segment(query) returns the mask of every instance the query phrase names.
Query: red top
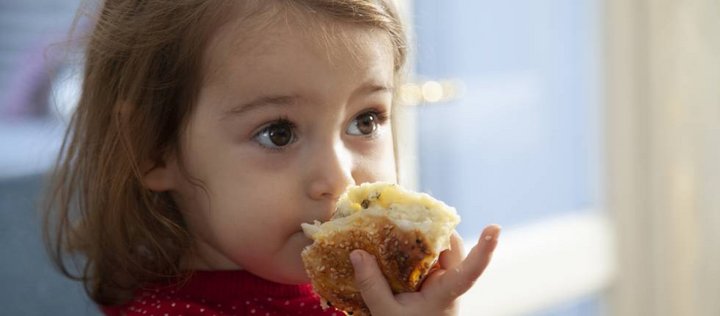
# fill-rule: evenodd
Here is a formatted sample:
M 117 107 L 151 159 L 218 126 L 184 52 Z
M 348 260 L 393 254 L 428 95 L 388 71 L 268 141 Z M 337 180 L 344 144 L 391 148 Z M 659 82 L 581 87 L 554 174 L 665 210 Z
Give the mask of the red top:
M 242 270 L 236 271 L 196 271 L 187 282 L 177 284 L 156 284 L 145 288 L 138 291 L 133 301 L 121 306 L 101 306 L 102 311 L 107 315 L 208 315 L 258 315 L 262 316 L 279 315 L 333 315 L 342 316 L 342 312 L 331 307 L 323 311 L 320 305 L 319 297 L 313 292 L 310 284 L 294 285 L 280 284 L 260 278 Z

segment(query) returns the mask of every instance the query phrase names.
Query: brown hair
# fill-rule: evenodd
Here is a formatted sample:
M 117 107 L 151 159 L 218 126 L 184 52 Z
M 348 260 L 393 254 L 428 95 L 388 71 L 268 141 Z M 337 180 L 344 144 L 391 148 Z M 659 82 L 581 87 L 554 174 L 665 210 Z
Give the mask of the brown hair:
M 180 276 L 180 258 L 190 250 L 191 239 L 181 216 L 168 194 L 151 192 L 142 185 L 142 163 L 160 161 L 167 152 L 179 151 L 178 137 L 191 111 L 202 80 L 203 53 L 212 32 L 230 18 L 228 12 L 237 12 L 237 6 L 242 7 L 243 14 L 252 15 L 251 9 L 267 8 L 267 3 L 282 4 L 319 13 L 332 20 L 381 29 L 388 34 L 393 45 L 396 75 L 400 72 L 406 56 L 404 32 L 395 10 L 388 2 L 377 0 L 302 0 L 252 1 L 190 0 L 176 1 L 106 0 L 100 9 L 86 43 L 81 97 L 64 141 L 48 194 L 44 226 L 46 244 L 54 262 L 66 276 L 82 281 L 90 297 L 99 304 L 108 305 L 120 304 L 129 300 L 134 290 L 145 283 Z

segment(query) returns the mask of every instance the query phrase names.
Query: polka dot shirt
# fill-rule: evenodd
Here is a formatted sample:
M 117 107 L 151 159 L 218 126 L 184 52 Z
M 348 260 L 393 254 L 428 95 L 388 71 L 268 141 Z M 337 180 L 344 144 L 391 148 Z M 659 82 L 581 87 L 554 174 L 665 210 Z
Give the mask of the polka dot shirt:
M 188 281 L 180 283 L 174 283 L 158 284 L 139 290 L 133 301 L 121 306 L 101 306 L 102 311 L 107 315 L 117 315 L 142 316 L 155 315 L 159 316 L 168 315 L 201 315 L 206 316 L 219 315 L 256 315 L 260 316 L 281 315 L 345 315 L 335 308 L 322 309 L 319 298 L 312 290 L 310 284 L 294 285 L 279 284 L 255 276 L 245 271 L 195 271 Z

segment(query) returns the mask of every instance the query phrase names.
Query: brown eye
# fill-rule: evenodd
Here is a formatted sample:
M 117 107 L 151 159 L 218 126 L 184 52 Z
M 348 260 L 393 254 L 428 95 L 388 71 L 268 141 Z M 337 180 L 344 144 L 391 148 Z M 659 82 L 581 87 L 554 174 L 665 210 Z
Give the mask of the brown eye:
M 372 112 L 368 112 L 359 115 L 351 122 L 346 131 L 349 135 L 365 136 L 373 134 L 378 128 L 379 120 L 377 114 Z
M 292 143 L 295 139 L 294 127 L 291 122 L 279 121 L 268 126 L 259 132 L 255 137 L 255 138 L 262 146 L 270 148 L 279 148 L 284 147 Z

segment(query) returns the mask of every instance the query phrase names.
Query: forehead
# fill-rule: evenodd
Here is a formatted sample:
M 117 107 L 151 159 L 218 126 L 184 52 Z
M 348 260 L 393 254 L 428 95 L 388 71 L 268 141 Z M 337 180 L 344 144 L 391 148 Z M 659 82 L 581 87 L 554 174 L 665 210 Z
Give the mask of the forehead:
M 312 59 L 316 62 L 322 62 L 337 70 L 360 74 L 381 67 L 385 73 L 389 71 L 388 76 L 393 77 L 394 62 L 392 46 L 389 35 L 379 29 L 338 21 L 316 12 L 276 4 L 267 5 L 244 12 L 235 12 L 235 17 L 215 31 L 204 54 L 203 65 L 204 85 L 212 84 L 219 80 L 227 80 L 231 71 L 240 72 L 269 71 L 306 64 Z

